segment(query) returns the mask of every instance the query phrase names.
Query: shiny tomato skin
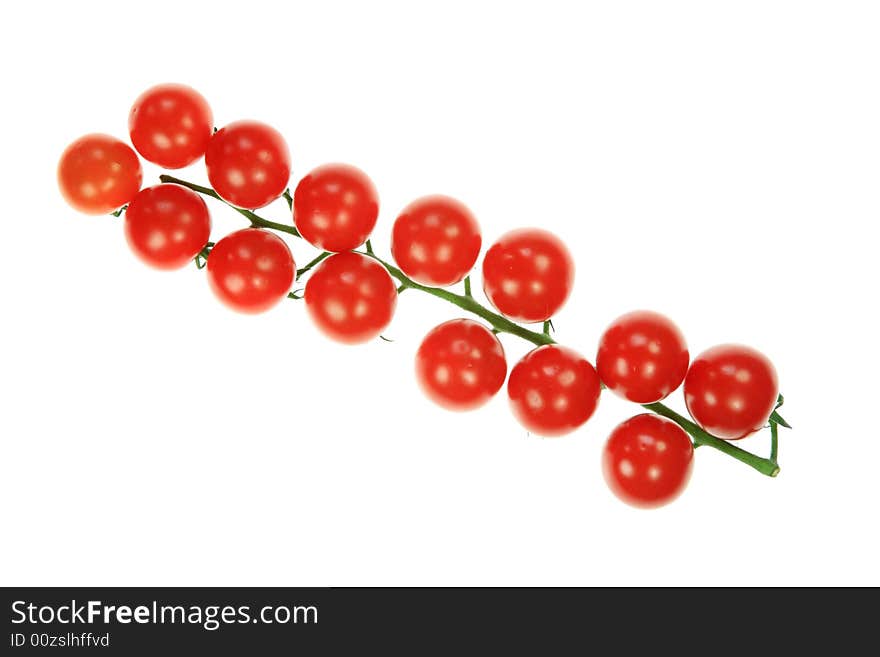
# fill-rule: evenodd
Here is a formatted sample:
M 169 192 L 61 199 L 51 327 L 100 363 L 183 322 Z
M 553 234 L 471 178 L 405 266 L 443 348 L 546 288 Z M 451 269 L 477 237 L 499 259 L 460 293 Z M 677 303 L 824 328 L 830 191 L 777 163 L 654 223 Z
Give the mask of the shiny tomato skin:
M 341 252 L 355 249 L 368 239 L 376 224 L 379 210 L 378 192 L 372 182 L 362 170 L 346 164 L 325 164 L 313 170 L 298 183 L 293 198 L 293 219 L 296 227 L 305 240 L 317 248 L 333 252 Z
M 129 113 L 129 132 L 132 143 L 139 154 L 147 160 L 167 169 L 179 169 L 193 163 L 205 154 L 213 129 L 213 114 L 205 98 L 194 89 L 180 84 L 159 84 L 145 91 L 136 99 Z
M 254 210 L 264 206 L 281 196 L 289 184 L 291 169 L 291 161 L 289 149 L 282 135 L 272 127 L 256 121 L 236 121 L 222 128 L 211 137 L 204 157 L 210 184 L 222 199 L 237 207 Z
M 407 276 L 424 285 L 444 287 L 458 283 L 466 277 L 476 262 L 482 243 L 480 228 L 474 216 L 464 204 L 450 197 L 439 195 L 421 197 L 409 204 L 396 219 L 393 227 L 391 249 L 394 260 Z
M 336 341 L 348 344 L 358 344 L 377 338 L 388 325 L 393 317 L 397 301 L 397 291 L 394 281 L 382 265 L 369 257 L 349 251 L 333 255 L 321 262 L 311 275 L 306 285 L 304 296 L 307 309 L 313 321 L 322 333 Z
M 531 432 L 548 437 L 561 436 L 577 429 L 592 416 L 598 404 L 600 393 L 600 381 L 595 369 L 583 356 L 571 349 L 554 344 L 538 347 L 527 354 L 512 368 L 508 382 L 508 395 L 513 413 L 522 425 Z
M 57 170 L 57 177 L 60 190 L 67 203 L 80 212 L 91 215 L 107 214 L 118 209 L 130 201 L 140 189 L 142 180 L 142 169 L 136 152 L 125 143 L 109 135 L 95 133 L 83 136 L 69 145 L 62 154 Z
M 245 314 L 254 314 L 267 311 L 286 297 L 295 278 L 296 267 L 290 249 L 282 239 L 273 233 L 257 228 L 247 228 L 232 233 L 221 239 L 212 249 L 207 260 L 207 274 L 211 289 L 222 302 L 232 309 Z
M 617 426 L 611 434 L 603 450 L 603 473 L 607 484 L 617 497 L 628 504 L 642 508 L 654 508 L 667 504 L 679 496 L 686 486 L 691 476 L 694 450 L 692 443 L 685 431 L 672 421 L 653 414 L 647 413 L 633 417 Z
M 427 397 L 442 407 L 455 411 L 466 411 L 482 407 L 500 390 L 506 377 L 507 367 L 503 348 L 496 335 L 483 325 L 470 319 L 454 319 L 438 325 L 425 336 L 416 354 L 416 373 L 418 382 Z
M 597 370 L 603 383 L 613 392 L 624 399 L 641 404 L 652 403 L 662 400 L 681 385 L 688 370 L 689 352 L 683 335 L 676 325 L 666 317 L 658 313 L 641 310 L 628 313 L 618 318 L 606 329 L 601 338 L 596 361 Z
M 206 244 L 210 236 L 211 222 L 207 206 L 204 201 L 197 193 L 176 184 L 160 184 L 140 191 L 131 201 L 125 213 L 125 235 L 131 249 L 144 263 L 154 268 L 167 270 L 178 269 L 190 263 Z
M 696 357 L 692 363 L 684 382 L 684 392 L 687 408 L 694 420 L 711 435 L 727 440 L 734 440 L 743 438 L 765 426 L 776 404 L 779 392 L 778 378 L 774 367 L 768 358 L 756 350 L 742 345 L 726 344 L 710 348 Z
M 504 235 L 489 248 L 483 260 L 483 285 L 485 294 L 500 313 L 515 321 L 533 323 L 550 319 L 565 303 L 573 287 L 575 269 L 574 262 L 567 248 L 559 238 L 547 231 L 535 228 L 513 230 Z

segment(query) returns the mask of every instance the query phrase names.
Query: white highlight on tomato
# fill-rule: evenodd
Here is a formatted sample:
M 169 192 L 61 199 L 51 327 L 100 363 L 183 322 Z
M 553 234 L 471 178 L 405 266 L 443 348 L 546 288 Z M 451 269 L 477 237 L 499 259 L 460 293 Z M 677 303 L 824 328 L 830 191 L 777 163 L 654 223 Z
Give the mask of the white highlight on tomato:
M 173 145 L 171 140 L 166 134 L 159 132 L 153 134 L 152 140 L 154 145 L 158 148 L 164 150 L 169 148 Z
M 529 407 L 533 409 L 541 409 L 544 405 L 544 401 L 540 392 L 534 389 L 529 389 L 526 394 L 526 402 Z
M 473 386 L 477 384 L 478 377 L 477 377 L 476 373 L 471 370 L 465 370 L 461 372 L 460 377 L 463 383 L 469 386 Z
M 329 298 L 324 304 L 324 309 L 325 313 L 330 320 L 336 323 L 344 322 L 347 318 L 348 314 L 344 305 L 337 301 Z
M 516 295 L 519 290 L 519 285 L 518 281 L 511 279 L 504 279 L 501 284 L 502 291 L 506 294 L 511 295 Z
M 566 370 L 561 372 L 557 378 L 557 379 L 561 386 L 567 387 L 571 386 L 576 380 L 576 373 L 572 370 Z
M 356 318 L 363 318 L 368 314 L 369 310 L 369 304 L 365 301 L 361 299 L 356 304 L 353 313 Z
M 229 274 L 224 279 L 224 287 L 232 294 L 237 294 L 243 291 L 245 287 L 245 280 L 239 274 Z
M 436 368 L 435 373 L 435 380 L 439 383 L 444 385 L 448 383 L 450 378 L 450 372 L 448 367 L 444 365 L 441 365 Z
M 160 231 L 152 231 L 149 236 L 147 240 L 147 247 L 151 250 L 158 250 L 165 246 L 167 240 L 165 235 Z
M 443 262 L 447 262 L 451 259 L 452 255 L 452 247 L 448 244 L 441 244 L 436 250 L 436 257 L 438 261 Z
M 413 259 L 419 262 L 423 263 L 427 261 L 427 254 L 426 250 L 423 245 L 417 242 L 413 242 L 410 248 L 410 254 Z
M 236 168 L 232 168 L 227 171 L 227 182 L 234 187 L 238 188 L 243 187 L 246 183 L 246 179 L 242 171 Z

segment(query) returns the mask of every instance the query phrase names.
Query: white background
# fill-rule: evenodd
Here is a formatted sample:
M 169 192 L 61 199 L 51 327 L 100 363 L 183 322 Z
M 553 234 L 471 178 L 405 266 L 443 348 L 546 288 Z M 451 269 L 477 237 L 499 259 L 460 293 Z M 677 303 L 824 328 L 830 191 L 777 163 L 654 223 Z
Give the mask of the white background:
M 6 3 L 2 10 L 2 315 L 0 349 L 0 583 L 8 585 L 321 585 L 878 584 L 878 419 L 877 222 L 880 215 L 880 23 L 876 2 L 350 3 L 191 3 Z M 641 306 L 664 312 L 680 323 L 694 354 L 718 342 L 743 341 L 767 353 L 778 367 L 792 431 L 781 435 L 781 476 L 771 480 L 708 448 L 698 450 L 693 482 L 678 503 L 652 513 L 625 507 L 608 492 L 599 469 L 600 447 L 613 426 L 639 409 L 606 393 L 593 420 L 569 437 L 547 441 L 529 435 L 512 420 L 503 394 L 474 414 L 449 414 L 429 404 L 413 384 L 412 357 L 423 333 L 459 310 L 413 291 L 403 294 L 387 342 L 352 348 L 328 342 L 310 325 L 301 302 L 287 302 L 263 316 L 238 316 L 218 304 L 195 267 L 168 274 L 147 270 L 126 249 L 120 219 L 80 216 L 63 204 L 54 181 L 57 159 L 68 141 L 99 130 L 126 138 L 128 107 L 141 90 L 164 80 L 189 83 L 209 98 L 218 126 L 239 118 L 258 118 L 279 128 L 291 144 L 295 179 L 326 161 L 347 161 L 367 170 L 381 191 L 382 211 L 373 244 L 386 255 L 395 213 L 416 196 L 439 191 L 460 198 L 476 212 L 487 243 L 511 227 L 541 224 L 569 243 L 578 266 L 575 292 L 556 320 L 559 340 L 593 358 L 599 333 L 616 315 Z M 215 239 L 244 224 L 237 214 L 212 201 Z M 504 341 L 511 364 L 529 345 L 509 336 Z M 314 254 L 303 242 L 291 242 L 300 266 Z M 286 206 L 278 202 L 263 215 L 286 222 Z M 766 453 L 769 439 L 757 436 L 741 445 Z M 180 175 L 204 182 L 201 162 Z M 144 182 L 154 183 L 160 171 L 149 165 Z M 669 401 L 682 409 L 680 390 Z

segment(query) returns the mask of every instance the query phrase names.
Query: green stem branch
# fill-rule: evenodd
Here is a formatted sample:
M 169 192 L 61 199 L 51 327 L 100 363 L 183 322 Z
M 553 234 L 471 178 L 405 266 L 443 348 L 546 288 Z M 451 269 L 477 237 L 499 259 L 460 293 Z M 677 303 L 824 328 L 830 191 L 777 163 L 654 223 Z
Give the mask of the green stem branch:
M 399 283 L 398 294 L 407 289 L 418 290 L 449 302 L 466 311 L 478 316 L 490 324 L 494 333 L 506 333 L 517 336 L 539 346 L 556 343 L 549 333 L 553 325 L 549 320 L 543 324 L 542 332 L 532 331 L 481 305 L 472 297 L 469 277 L 465 279 L 464 295 L 456 294 L 446 289 L 422 285 L 406 276 L 400 269 L 376 256 L 368 240 L 363 251 L 355 251 L 373 259 L 383 266 Z M 696 446 L 708 446 L 720 451 L 750 466 L 764 475 L 775 477 L 781 470 L 776 462 L 777 448 L 777 423 L 788 426 L 781 417 L 773 418 L 771 422 L 771 458 L 764 458 L 744 450 L 729 442 L 711 435 L 696 424 L 661 403 L 643 404 L 645 409 L 672 420 L 684 429 L 692 438 Z M 249 220 L 252 226 L 271 229 L 301 237 L 294 226 L 275 222 L 263 218 L 250 211 L 227 204 Z M 179 184 L 198 193 L 226 202 L 212 189 L 164 174 L 159 177 L 162 182 Z M 297 272 L 297 279 L 332 254 L 328 252 L 323 252 Z M 300 299 L 300 295 L 289 293 L 289 298 Z M 290 204 L 289 192 L 284 196 Z
M 770 424 L 771 436 L 771 451 L 770 460 L 775 463 L 779 462 L 778 461 L 778 424 L 772 420 Z
M 750 466 L 765 475 L 774 477 L 778 474 L 780 469 L 775 460 L 764 458 L 743 450 L 728 441 L 722 440 L 708 433 L 696 424 L 661 403 L 644 404 L 643 407 L 675 422 L 690 434 L 697 446 L 706 445 L 718 450 Z
M 298 280 L 300 277 L 322 261 L 331 255 L 333 253 L 325 251 L 320 254 L 311 261 L 301 268 L 296 271 L 296 279 Z
M 484 319 L 498 332 L 508 333 L 520 337 L 537 345 L 554 344 L 554 340 L 548 336 L 530 330 L 515 323 L 501 315 L 491 311 L 477 302 L 473 297 L 454 293 L 446 289 L 426 286 L 420 284 L 407 277 L 401 270 L 380 258 L 373 253 L 365 252 L 356 252 L 374 259 L 389 271 L 389 274 L 400 282 L 399 292 L 409 288 L 421 291 L 449 302 Z
M 221 201 L 247 218 L 253 227 L 257 227 L 266 228 L 287 233 L 296 237 L 302 237 L 294 226 L 271 221 L 263 218 L 257 215 L 251 210 L 243 209 L 230 204 L 220 197 L 213 189 L 185 181 L 170 175 L 164 174 L 160 176 L 160 181 L 164 183 L 172 183 L 180 185 L 198 193 L 214 198 Z

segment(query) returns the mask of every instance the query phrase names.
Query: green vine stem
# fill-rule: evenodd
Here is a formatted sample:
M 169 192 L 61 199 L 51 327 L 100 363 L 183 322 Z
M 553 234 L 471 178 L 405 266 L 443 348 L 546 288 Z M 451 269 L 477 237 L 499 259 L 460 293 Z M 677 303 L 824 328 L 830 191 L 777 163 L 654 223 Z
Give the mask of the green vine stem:
M 643 407 L 657 414 L 667 418 L 679 424 L 693 439 L 696 446 L 709 446 L 743 462 L 765 475 L 772 477 L 778 476 L 780 469 L 775 460 L 761 457 L 740 448 L 728 441 L 722 440 L 708 433 L 696 424 L 661 403 L 656 403 L 643 405 Z
M 303 267 L 296 271 L 296 279 L 298 280 L 300 277 L 322 261 L 331 255 L 331 253 L 324 251 Z
M 449 302 L 484 319 L 498 332 L 512 334 L 538 345 L 554 344 L 554 340 L 546 335 L 532 331 L 515 323 L 503 316 L 490 310 L 476 301 L 473 297 L 454 293 L 446 289 L 426 286 L 420 284 L 407 277 L 401 270 L 372 253 L 355 251 L 360 254 L 374 259 L 387 269 L 391 276 L 398 280 L 400 284 L 398 291 L 413 289 L 421 291 Z
M 159 176 L 161 183 L 172 183 L 180 185 L 206 196 L 219 200 L 235 210 L 247 218 L 253 227 L 261 227 L 287 233 L 296 237 L 302 237 L 293 225 L 284 224 L 267 220 L 257 215 L 252 211 L 236 207 L 228 203 L 219 196 L 213 189 L 185 181 L 170 175 L 163 174 Z
M 410 288 L 437 297 L 481 318 L 490 324 L 494 333 L 506 333 L 517 336 L 539 346 L 556 343 L 550 334 L 552 327 L 550 320 L 544 323 L 541 332 L 532 331 L 516 323 L 478 303 L 471 294 L 470 277 L 465 279 L 465 294 L 457 294 L 446 289 L 422 285 L 406 276 L 400 269 L 376 256 L 368 240 L 364 251 L 355 251 L 373 259 L 383 266 L 399 283 L 398 294 Z M 764 475 L 775 477 L 781 471 L 777 461 L 777 425 L 790 427 L 775 410 L 770 420 L 772 439 L 771 458 L 761 457 L 709 434 L 695 423 L 660 402 L 642 405 L 645 409 L 674 421 L 692 437 L 695 446 L 709 446 L 750 466 Z M 263 218 L 250 211 L 227 204 L 247 218 L 252 226 L 271 229 L 298 237 L 302 237 L 293 225 L 274 222 Z M 213 189 L 164 174 L 159 179 L 164 183 L 174 183 L 226 203 Z M 297 279 L 332 254 L 328 252 L 323 252 L 297 271 Z M 288 298 L 301 299 L 302 295 L 291 293 Z M 198 257 L 207 260 L 208 254 L 207 249 Z M 292 204 L 287 191 L 285 199 Z M 777 409 L 782 401 L 781 397 Z

